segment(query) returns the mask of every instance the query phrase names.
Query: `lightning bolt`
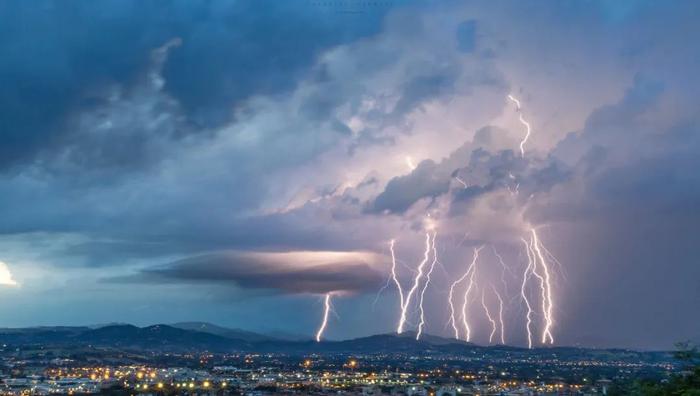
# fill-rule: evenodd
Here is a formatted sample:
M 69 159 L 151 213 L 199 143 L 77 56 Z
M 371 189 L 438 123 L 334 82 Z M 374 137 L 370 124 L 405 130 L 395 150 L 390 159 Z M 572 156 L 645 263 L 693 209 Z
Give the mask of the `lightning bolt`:
M 469 282 L 466 290 L 464 294 L 464 298 L 462 308 L 462 323 L 465 329 L 466 337 L 466 341 L 469 342 L 471 338 L 471 329 L 469 325 L 468 317 L 467 313 L 468 299 L 469 295 L 475 284 L 474 280 L 474 276 L 476 271 L 476 263 L 478 259 L 479 253 L 483 247 L 482 246 L 475 250 L 474 258 L 467 271 L 470 273 L 469 278 Z
M 516 106 L 516 110 L 518 113 L 519 121 L 525 126 L 526 130 L 526 134 L 519 144 L 520 149 L 521 153 L 521 156 L 524 156 L 524 146 L 530 136 L 531 132 L 531 126 L 523 117 L 521 109 L 521 105 L 520 101 L 513 96 L 509 94 L 508 99 L 512 101 Z
M 469 272 L 465 272 L 463 276 L 458 279 L 454 282 L 452 284 L 449 290 L 448 302 L 450 310 L 450 324 L 452 325 L 455 335 L 455 339 L 459 339 L 459 331 L 456 324 L 455 313 L 455 309 L 453 299 L 454 291 L 455 287 L 465 279 Z
M 532 318 L 531 318 L 533 311 L 532 307 L 527 296 L 526 287 L 527 282 L 529 275 L 532 271 L 533 261 L 530 251 L 529 243 L 523 238 L 521 240 L 525 246 L 528 260 L 528 264 L 525 270 L 522 278 L 521 289 L 521 296 L 526 305 L 527 310 L 526 317 L 526 329 L 528 345 L 528 348 L 532 349 L 532 333 L 531 328 Z
M 501 344 L 505 346 L 505 328 L 503 316 L 503 300 L 501 296 L 493 285 L 492 284 L 492 289 L 497 298 L 499 302 L 499 311 L 498 315 L 500 327 L 500 336 Z
M 511 276 L 515 277 L 512 271 L 505 263 L 503 258 L 497 250 L 495 246 L 491 245 L 494 255 L 497 259 L 501 267 L 501 282 L 503 285 L 503 290 L 506 291 L 508 290 L 508 284 L 506 280 L 506 272 L 510 273 Z M 506 295 L 507 298 L 507 292 Z
M 489 344 L 491 344 L 494 336 L 497 330 L 497 327 L 496 322 L 492 317 L 486 304 L 485 299 L 485 291 L 482 290 L 481 301 L 482 306 L 487 317 L 489 322 L 490 322 L 492 329 L 489 336 Z
M 394 250 L 395 240 L 392 239 L 390 242 L 390 249 L 392 261 L 391 273 L 391 277 L 396 285 L 399 295 L 400 299 L 400 306 L 403 310 L 404 302 L 404 296 L 403 289 L 398 278 L 396 268 L 397 266 L 395 252 Z
M 547 296 L 545 278 L 539 274 L 538 269 L 538 263 L 536 255 L 533 246 L 533 242 L 532 237 L 528 244 L 529 253 L 528 254 L 529 259 L 532 258 L 532 265 L 531 274 L 535 276 L 538 280 L 541 294 L 541 300 L 543 316 L 545 317 L 545 322 L 549 321 L 547 320 Z M 544 340 L 547 334 L 545 325 L 545 330 L 543 333 L 543 343 L 545 342 Z
M 417 331 L 416 336 L 416 340 L 419 340 L 422 333 L 423 326 L 425 325 L 424 308 L 423 302 L 426 291 L 430 283 L 432 273 L 435 267 L 438 260 L 437 257 L 437 251 L 435 245 L 436 232 L 434 233 L 432 239 L 432 249 L 433 259 L 426 275 L 426 280 L 421 291 L 419 300 L 420 320 Z
M 320 342 L 324 332 L 327 326 L 328 319 L 331 306 L 331 293 L 326 293 L 324 301 L 324 312 L 321 324 L 316 334 L 316 342 Z
M 532 348 L 531 317 L 533 310 L 527 297 L 526 286 L 530 274 L 534 275 L 539 281 L 540 285 L 543 317 L 545 322 L 543 327 L 541 340 L 543 344 L 553 344 L 554 340 L 551 330 L 553 325 L 553 303 L 551 281 L 549 265 L 546 257 L 553 257 L 541 243 L 534 228 L 530 228 L 530 239 L 529 243 L 522 237 L 521 240 L 525 246 L 528 259 L 528 265 L 524 272 L 521 287 L 521 295 L 527 307 L 527 322 L 526 327 L 528 338 L 528 347 Z M 519 121 L 526 127 L 526 133 L 519 145 L 522 157 L 524 155 L 524 146 L 529 138 L 531 133 L 531 126 L 524 118 L 522 114 L 521 102 L 510 93 L 507 98 L 514 103 L 518 113 Z M 515 193 L 517 196 L 519 184 L 516 184 Z M 509 174 L 510 178 L 516 180 L 513 175 Z M 553 259 L 554 262 L 561 266 L 557 260 Z M 539 266 L 542 270 L 542 274 L 539 273 Z
M 553 305 L 551 285 L 550 272 L 549 267 L 541 248 L 541 243 L 535 229 L 531 227 L 531 240 L 530 247 L 533 254 L 533 258 L 536 258 L 542 268 L 544 276 L 539 276 L 541 281 L 543 300 L 543 311 L 545 320 L 545 324 L 542 335 L 542 343 L 547 343 L 552 344 L 554 341 L 551 331 L 553 324 Z
M 459 339 L 459 330 L 457 326 L 456 319 L 456 313 L 454 303 L 454 291 L 457 285 L 464 281 L 469 275 L 471 271 L 474 267 L 479 255 L 480 248 L 475 248 L 472 262 L 462 276 L 453 282 L 450 287 L 449 292 L 448 299 L 448 303 L 450 310 L 450 318 L 449 322 L 453 328 L 455 339 Z
M 426 245 L 423 260 L 419 264 L 417 268 L 417 272 L 412 285 L 407 294 L 406 294 L 401 307 L 401 313 L 397 329 L 397 334 L 402 334 L 407 318 L 407 311 L 411 301 L 412 297 L 418 288 L 418 287 L 423 276 L 424 267 L 429 258 L 431 243 L 430 233 L 426 233 Z M 397 285 L 400 286 L 397 281 Z
M 462 184 L 465 189 L 468 188 L 468 184 L 458 176 L 454 176 L 454 179 L 458 181 L 461 185 Z

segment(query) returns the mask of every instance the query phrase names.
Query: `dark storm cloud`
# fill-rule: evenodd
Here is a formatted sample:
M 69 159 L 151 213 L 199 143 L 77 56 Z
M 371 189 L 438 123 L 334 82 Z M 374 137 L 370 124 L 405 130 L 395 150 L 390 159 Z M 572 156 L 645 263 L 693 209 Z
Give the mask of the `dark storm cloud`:
M 419 75 L 406 82 L 402 88 L 401 98 L 396 105 L 394 109 L 394 113 L 400 116 L 407 113 L 426 101 L 433 99 L 452 95 L 454 92 L 454 86 L 460 74 L 459 68 L 454 66 L 433 70 L 432 73 Z
M 166 88 L 181 100 L 197 123 L 209 125 L 228 120 L 232 105 L 253 94 L 275 94 L 288 91 L 293 88 L 320 51 L 330 46 L 345 43 L 377 31 L 384 11 L 381 7 L 375 7 L 360 18 L 337 12 L 334 6 L 317 5 L 312 2 L 276 1 L 254 1 L 221 2 L 201 10 L 196 10 L 184 36 L 182 49 L 173 54 L 172 61 L 165 68 Z
M 292 89 L 322 49 L 376 32 L 384 11 L 381 6 L 360 18 L 340 14 L 331 7 L 320 7 L 308 2 L 249 1 L 172 2 L 167 4 L 157 1 L 108 1 L 97 2 L 86 1 L 73 2 L 45 1 L 37 3 L 5 2 L 0 6 L 3 22 L 0 27 L 0 84 L 3 88 L 0 94 L 0 169 L 24 161 L 32 160 L 36 154 L 67 146 L 82 145 L 83 149 L 71 151 L 79 166 L 93 166 L 105 161 L 102 155 L 91 155 L 91 150 L 112 156 L 109 164 L 130 162 L 128 158 L 118 157 L 119 146 L 129 147 L 132 151 L 145 150 L 142 159 L 153 155 L 146 144 L 153 137 L 146 134 L 132 134 L 119 138 L 112 134 L 101 140 L 75 135 L 75 125 L 67 125 L 76 114 L 98 110 L 109 100 L 107 89 L 117 84 L 127 91 L 132 90 L 149 68 L 151 51 L 176 37 L 182 40 L 181 46 L 172 52 L 164 70 L 165 88 L 182 106 L 188 120 L 198 126 L 215 126 L 229 120 L 233 109 L 239 102 L 253 95 L 283 93 Z M 198 130 L 186 124 L 178 124 L 147 132 L 176 136 Z
M 180 260 L 161 268 L 143 270 L 139 275 L 106 279 L 107 282 L 195 283 L 200 282 L 214 284 L 233 284 L 244 289 L 265 289 L 287 294 L 341 292 L 349 293 L 364 292 L 374 290 L 381 285 L 383 276 L 372 266 L 380 259 L 373 254 L 359 253 L 316 252 L 261 253 L 228 252 L 203 255 Z
M 378 195 L 373 204 L 372 210 L 379 212 L 385 211 L 392 212 L 404 212 L 415 202 L 420 198 L 437 196 L 446 192 L 449 186 L 449 179 L 442 177 L 436 173 L 437 164 L 431 160 L 424 160 L 410 174 L 393 178 L 387 185 L 385 191 Z
M 562 203 L 569 208 L 555 211 L 572 217 L 584 212 L 588 216 L 597 212 L 601 217 L 611 220 L 625 214 L 650 218 L 660 215 L 684 213 L 693 218 L 698 212 L 700 197 L 700 178 L 695 170 L 700 166 L 700 119 L 695 115 L 673 119 L 660 118 L 651 124 L 645 117 L 659 112 L 665 92 L 661 83 L 638 78 L 619 103 L 602 107 L 592 113 L 582 131 L 572 133 L 558 145 L 552 154 L 553 158 L 563 158 L 567 161 L 576 160 L 571 170 L 573 183 L 580 183 L 584 188 L 572 190 L 585 195 L 584 199 L 578 198 L 575 203 Z
M 700 291 L 690 280 L 700 277 L 698 234 L 695 230 L 700 222 L 700 177 L 697 172 L 700 167 L 700 120 L 690 107 L 678 104 L 675 109 L 684 116 L 667 117 L 661 110 L 671 94 L 659 82 L 638 78 L 619 103 L 602 107 L 591 114 L 584 129 L 568 136 L 552 154 L 566 161 L 575 161 L 569 176 L 547 195 L 535 197 L 528 215 L 540 224 L 557 224 L 566 236 L 550 236 L 557 244 L 570 245 L 574 240 L 577 251 L 587 253 L 580 255 L 567 253 L 566 261 L 570 277 L 568 303 L 578 317 L 596 318 L 591 322 L 584 322 L 572 317 L 563 332 L 569 343 L 574 337 L 565 333 L 595 334 L 597 330 L 588 323 L 610 323 L 613 328 L 601 345 L 643 345 L 660 348 L 683 339 L 695 337 L 700 333 L 700 322 L 686 314 L 700 305 Z M 669 323 L 674 323 L 674 331 L 668 331 Z
M 475 51 L 476 47 L 476 42 L 477 22 L 474 20 L 468 20 L 459 24 L 457 28 L 457 41 L 459 50 L 466 53 L 470 53 Z
M 0 51 L 3 61 L 0 67 L 0 83 L 3 87 L 0 97 L 0 135 L 3 141 L 0 147 L 0 166 L 4 167 L 17 161 L 24 160 L 55 143 L 64 131 L 61 124 L 73 109 L 90 108 L 92 100 L 87 91 L 113 81 L 124 81 L 133 78 L 148 61 L 147 52 L 169 38 L 161 29 L 146 31 L 138 28 L 148 24 L 146 15 L 155 11 L 137 12 L 133 6 L 116 2 L 99 4 L 92 2 L 72 3 L 44 2 L 31 4 L 24 2 L 2 2 L 0 14 L 4 15 L 0 36 Z
M 351 134 L 349 128 L 330 113 L 346 101 L 357 107 L 373 87 L 359 85 L 369 76 L 388 71 L 399 77 L 387 89 L 395 91 L 400 107 L 377 110 L 378 127 L 360 133 L 359 141 L 388 142 L 393 138 L 380 132 L 426 102 L 455 93 L 450 87 L 461 73 L 450 53 L 429 62 L 413 54 L 417 50 L 425 51 L 425 43 L 393 51 L 392 45 L 413 22 L 394 17 L 386 42 L 361 41 L 349 50 L 354 76 L 337 72 L 347 59 L 315 59 L 320 51 L 381 29 L 384 8 L 374 7 L 360 18 L 337 13 L 333 8 L 307 4 L 291 7 L 286 2 L 172 3 L 164 8 L 157 2 L 76 3 L 70 13 L 51 1 L 36 9 L 19 5 L 5 6 L 7 13 L 26 23 L 35 21 L 33 30 L 18 22 L 5 26 L 8 47 L 26 45 L 27 54 L 15 47 L 19 60 L 3 65 L 19 75 L 6 83 L 16 95 L 24 81 L 42 79 L 61 85 L 62 99 L 43 93 L 44 84 L 35 88 L 44 101 L 18 110 L 42 112 L 60 104 L 54 116 L 27 117 L 42 124 L 16 136 L 26 140 L 13 149 L 3 144 L 2 149 L 21 151 L 23 159 L 39 158 L 30 166 L 16 162 L 18 174 L 0 180 L 2 206 L 16 208 L 5 215 L 0 230 L 6 233 L 41 231 L 79 233 L 94 239 L 69 246 L 66 253 L 100 265 L 122 262 L 122 258 L 171 251 L 197 251 L 228 246 L 259 246 L 272 243 L 277 247 L 342 246 L 316 224 L 306 236 L 295 229 L 309 222 L 304 213 L 286 216 L 249 216 L 265 198 L 267 174 L 304 163 Z M 231 109 L 244 99 L 259 94 L 271 102 L 249 104 L 234 122 L 219 130 L 210 141 L 202 137 L 196 119 L 205 113 Z M 191 80 L 213 85 L 214 75 L 222 81 L 219 87 L 209 87 L 221 106 L 211 104 L 195 91 L 189 98 Z M 285 95 L 305 76 L 312 79 L 293 99 Z M 264 84 L 277 77 L 294 80 L 292 85 L 279 84 L 276 92 Z M 23 123 L 7 123 L 2 126 L 18 132 Z M 38 45 L 51 47 L 40 59 Z M 294 37 L 294 51 L 279 46 L 290 45 L 289 35 Z M 167 166 L 146 168 L 159 161 L 169 161 Z M 233 88 L 223 81 L 239 81 L 243 86 Z M 229 143 L 243 134 L 243 145 Z M 172 86 L 180 79 L 189 81 L 179 88 Z M 335 68 L 337 74 L 327 75 L 323 68 Z M 157 50 L 174 41 L 167 51 Z M 269 49 L 269 56 L 262 56 L 261 49 Z M 188 72 L 179 66 L 182 61 L 188 65 Z M 259 63 L 254 67 L 249 64 L 252 57 Z M 37 173 L 36 163 L 46 168 Z M 396 63 L 401 65 L 394 74 L 392 68 Z M 376 131 L 376 139 L 365 138 Z M 236 23 L 236 18 L 253 20 Z M 231 46 L 222 44 L 228 36 Z M 214 115 L 210 123 L 219 124 Z
M 449 192 L 452 186 L 453 201 L 457 203 L 461 201 L 469 201 L 487 192 L 506 187 L 515 188 L 516 183 L 525 196 L 535 192 L 545 192 L 568 177 L 567 166 L 554 158 L 547 158 L 543 160 L 534 160 L 523 158 L 510 149 L 496 149 L 492 140 L 493 134 L 504 134 L 505 132 L 493 127 L 485 127 L 477 131 L 473 140 L 464 144 L 439 163 L 428 160 L 421 162 L 411 173 L 391 179 L 383 190 L 367 208 L 371 212 L 405 213 L 414 203 L 426 198 L 435 198 Z M 467 188 L 458 183 L 457 178 L 468 184 Z

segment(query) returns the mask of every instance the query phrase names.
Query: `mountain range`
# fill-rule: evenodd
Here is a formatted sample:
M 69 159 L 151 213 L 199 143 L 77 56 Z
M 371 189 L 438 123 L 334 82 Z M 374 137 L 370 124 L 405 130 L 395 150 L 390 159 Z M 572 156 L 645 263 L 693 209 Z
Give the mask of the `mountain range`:
M 162 324 L 140 327 L 127 324 L 111 324 L 98 326 L 9 328 L 0 329 L 0 343 L 13 347 L 18 347 L 35 345 L 104 347 L 135 351 L 180 352 L 200 352 L 205 351 L 218 353 L 247 352 L 267 353 L 271 352 L 301 355 L 316 354 L 351 354 L 402 353 L 415 355 L 428 354 L 470 355 L 474 356 L 488 354 L 493 357 L 511 357 L 538 354 L 555 354 L 560 357 L 571 355 L 583 355 L 606 359 L 612 356 L 635 359 L 659 357 L 661 353 L 643 352 L 615 349 L 591 349 L 568 347 L 550 347 L 531 350 L 512 346 L 498 345 L 485 347 L 462 341 L 425 334 L 417 341 L 413 332 L 382 334 L 348 340 L 316 342 L 310 339 L 298 339 L 280 338 L 243 330 L 233 329 L 202 322 L 185 322 L 168 325 Z

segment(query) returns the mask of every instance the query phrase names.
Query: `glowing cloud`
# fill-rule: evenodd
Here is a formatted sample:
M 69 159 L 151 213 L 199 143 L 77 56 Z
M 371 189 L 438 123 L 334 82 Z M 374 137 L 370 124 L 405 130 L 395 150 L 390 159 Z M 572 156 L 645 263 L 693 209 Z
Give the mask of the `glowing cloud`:
M 9 268 L 6 263 L 0 261 L 0 285 L 11 286 L 17 286 L 18 284 L 13 278 L 12 274 L 9 269 Z

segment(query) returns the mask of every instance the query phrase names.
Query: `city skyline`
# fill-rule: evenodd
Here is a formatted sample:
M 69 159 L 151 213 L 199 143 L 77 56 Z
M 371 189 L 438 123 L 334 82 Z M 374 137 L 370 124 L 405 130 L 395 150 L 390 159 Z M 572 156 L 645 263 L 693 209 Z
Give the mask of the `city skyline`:
M 668 349 L 681 340 L 700 341 L 700 262 L 700 176 L 700 100 L 698 4 L 688 1 L 666 2 L 628 1 L 483 3 L 404 1 L 371 3 L 253 1 L 157 4 L 153 2 L 119 1 L 1 5 L 0 127 L 0 328 L 121 322 L 139 325 L 200 321 L 258 332 L 300 334 L 323 341 L 409 331 L 485 344 L 528 346 L 566 345 Z

